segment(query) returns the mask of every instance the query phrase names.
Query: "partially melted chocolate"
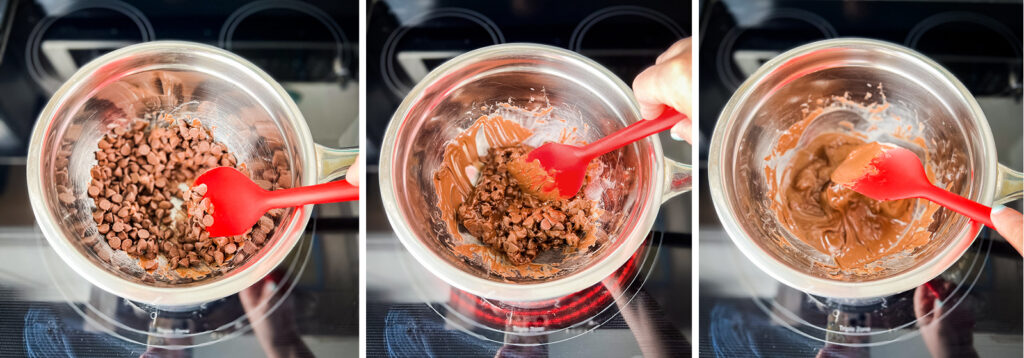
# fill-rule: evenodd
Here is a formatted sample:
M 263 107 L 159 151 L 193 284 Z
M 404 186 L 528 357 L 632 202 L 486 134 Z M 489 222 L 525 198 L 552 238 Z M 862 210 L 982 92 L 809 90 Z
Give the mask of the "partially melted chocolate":
M 478 238 L 485 244 L 505 254 L 511 263 L 518 265 L 531 263 L 541 251 L 551 249 L 579 249 L 581 242 L 594 228 L 591 219 L 595 203 L 583 197 L 582 191 L 569 199 L 545 200 L 522 191 L 519 184 L 510 172 L 509 165 L 531 150 L 529 146 L 519 144 L 489 149 L 479 173 L 478 181 L 465 201 L 459 205 L 457 213 L 458 222 L 472 235 Z

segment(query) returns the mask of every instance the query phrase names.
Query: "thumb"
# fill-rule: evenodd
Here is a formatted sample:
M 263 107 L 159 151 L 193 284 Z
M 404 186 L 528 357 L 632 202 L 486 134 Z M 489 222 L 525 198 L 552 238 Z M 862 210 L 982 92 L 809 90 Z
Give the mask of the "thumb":
M 691 144 L 692 144 L 692 129 L 693 125 L 691 120 L 688 118 L 682 120 L 674 126 L 671 130 L 672 138 L 676 140 L 683 140 Z
M 1024 236 L 1024 216 L 1019 212 L 1001 205 L 997 205 L 993 207 L 990 215 L 996 230 L 1003 237 L 1020 253 L 1024 256 L 1024 249 L 1022 249 L 1022 236 Z
M 347 181 L 351 184 L 355 186 L 360 186 L 360 177 L 362 173 L 363 164 L 362 161 L 362 155 L 360 154 L 357 158 L 355 162 L 348 169 L 345 176 Z
M 646 102 L 639 102 L 640 108 L 641 118 L 646 119 L 652 119 L 656 118 L 661 115 L 664 110 L 666 106 L 662 104 L 658 103 Z

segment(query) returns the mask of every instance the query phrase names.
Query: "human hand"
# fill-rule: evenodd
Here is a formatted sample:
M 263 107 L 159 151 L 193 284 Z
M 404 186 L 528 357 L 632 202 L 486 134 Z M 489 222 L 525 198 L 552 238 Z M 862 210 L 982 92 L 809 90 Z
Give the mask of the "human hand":
M 666 106 L 671 107 L 687 117 L 675 125 L 671 131 L 673 139 L 684 140 L 692 143 L 692 72 L 691 68 L 692 53 L 691 38 L 686 38 L 678 41 L 658 57 L 654 66 L 648 67 L 635 78 L 633 84 L 633 91 L 640 105 L 640 111 L 643 119 L 653 119 L 660 115 Z
M 277 309 L 273 311 L 272 298 L 276 295 L 284 294 L 278 288 L 282 278 L 278 272 L 273 272 L 256 283 L 238 293 L 238 297 L 244 310 L 250 319 L 258 321 L 251 322 L 254 334 L 267 357 L 275 358 L 292 357 L 311 357 L 312 354 L 299 335 L 293 306 L 290 298 L 285 298 L 284 302 L 280 302 Z
M 990 216 L 997 232 L 1002 236 L 1020 253 L 1024 256 L 1024 248 L 1022 248 L 1022 236 L 1024 236 L 1024 216 L 1019 212 L 1001 205 L 996 205 L 992 210 Z
M 363 163 L 362 158 L 362 154 L 359 154 L 356 159 L 355 163 L 348 168 L 346 175 L 346 180 L 351 184 L 355 186 L 360 186 L 360 176 L 362 172 Z
M 926 346 L 933 357 L 976 357 L 977 353 L 973 346 L 973 331 L 975 324 L 972 303 L 970 297 L 965 297 L 958 305 L 944 304 L 943 299 L 948 297 L 953 290 L 953 285 L 948 282 L 937 279 L 916 288 L 914 295 L 914 313 L 917 318 L 920 331 Z

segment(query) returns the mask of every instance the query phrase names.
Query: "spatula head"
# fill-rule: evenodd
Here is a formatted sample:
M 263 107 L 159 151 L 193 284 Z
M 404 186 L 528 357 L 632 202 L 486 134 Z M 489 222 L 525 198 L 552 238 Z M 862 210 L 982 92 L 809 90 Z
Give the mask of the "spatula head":
M 264 203 L 267 191 L 261 188 L 242 173 L 232 167 L 219 167 L 210 170 L 198 177 L 195 182 L 195 186 L 205 184 L 207 189 L 204 198 L 209 199 L 212 206 L 211 214 L 214 220 L 213 224 L 205 228 L 212 237 L 241 235 L 258 222 L 259 218 L 267 211 Z
M 874 142 L 866 144 L 854 150 L 840 166 L 832 173 L 831 178 L 834 182 L 848 187 L 857 192 L 876 200 L 895 200 L 916 197 L 921 193 L 922 189 L 931 185 L 919 157 L 910 150 L 900 147 L 888 144 Z
M 549 142 L 531 151 L 519 161 L 510 164 L 510 172 L 519 183 L 521 190 L 536 195 L 542 199 L 549 200 L 570 198 L 577 194 L 582 186 L 590 160 L 579 154 L 582 148 L 559 143 Z

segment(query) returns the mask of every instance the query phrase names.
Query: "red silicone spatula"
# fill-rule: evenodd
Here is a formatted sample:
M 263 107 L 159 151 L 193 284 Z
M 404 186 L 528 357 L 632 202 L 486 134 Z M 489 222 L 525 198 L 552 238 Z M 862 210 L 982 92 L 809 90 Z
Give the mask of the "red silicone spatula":
M 203 198 L 208 198 L 213 206 L 212 214 L 214 223 L 206 228 L 211 237 L 242 235 L 255 224 L 269 209 L 295 207 L 303 205 L 358 200 L 359 196 L 357 187 L 344 180 L 309 186 L 269 191 L 262 188 L 236 169 L 228 167 L 219 167 L 210 170 L 197 178 L 194 185 L 206 184 L 207 190 Z
M 687 117 L 666 106 L 663 113 L 653 120 L 641 120 L 598 140 L 583 146 L 576 146 L 552 142 L 544 144 L 525 155 L 525 163 L 533 168 L 511 171 L 523 188 L 545 198 L 559 197 L 564 199 L 571 198 L 581 189 L 589 163 L 595 158 L 648 136 L 668 129 Z M 539 163 L 539 169 L 534 162 Z
M 934 185 L 930 182 L 919 158 L 909 150 L 898 146 L 876 143 L 870 143 L 855 149 L 841 165 L 833 172 L 831 179 L 835 182 L 876 200 L 894 200 L 910 198 L 921 198 L 932 201 L 990 227 L 993 227 L 990 217 L 991 208 L 952 193 Z

